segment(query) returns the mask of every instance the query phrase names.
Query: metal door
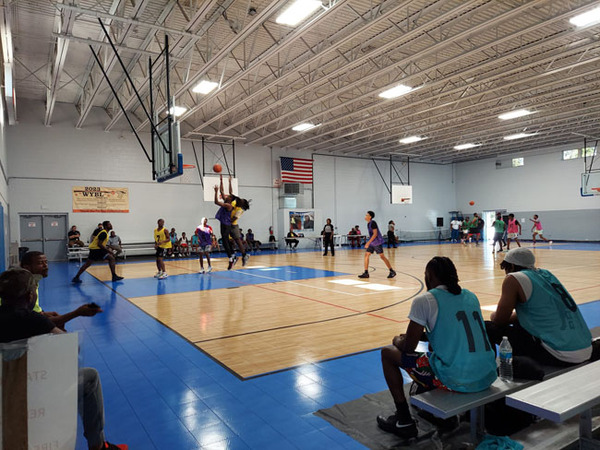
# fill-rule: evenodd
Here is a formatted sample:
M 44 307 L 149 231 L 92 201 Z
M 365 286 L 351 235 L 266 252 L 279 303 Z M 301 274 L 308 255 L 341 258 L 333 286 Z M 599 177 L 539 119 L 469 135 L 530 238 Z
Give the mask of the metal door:
M 66 215 L 43 215 L 43 229 L 44 251 L 49 261 L 57 261 L 66 260 L 67 238 L 67 219 Z
M 67 232 L 67 214 L 36 215 L 32 214 L 20 214 L 20 223 L 21 247 L 29 247 L 29 251 L 39 251 L 45 253 L 49 261 L 59 261 L 66 260 Z

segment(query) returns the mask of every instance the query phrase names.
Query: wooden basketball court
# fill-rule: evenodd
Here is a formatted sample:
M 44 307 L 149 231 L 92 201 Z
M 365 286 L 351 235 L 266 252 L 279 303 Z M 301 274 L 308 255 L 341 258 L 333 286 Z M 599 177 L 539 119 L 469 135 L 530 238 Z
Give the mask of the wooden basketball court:
M 373 349 L 390 343 L 393 336 L 405 331 L 412 298 L 425 290 L 423 279 L 425 265 L 432 256 L 441 255 L 450 257 L 457 266 L 461 285 L 477 294 L 486 319 L 495 308 L 505 274 L 499 267 L 504 254 L 493 254 L 489 245 L 433 244 L 429 245 L 409 245 L 384 250 L 398 274 L 396 278 L 388 280 L 385 265 L 375 254 L 371 258 L 371 278 L 359 281 L 357 274 L 362 273 L 364 250 L 339 250 L 335 257 L 321 256 L 320 252 L 270 253 L 253 255 L 245 268 L 239 262 L 233 271 L 226 271 L 226 260 L 217 258 L 213 262 L 214 271 L 210 274 L 200 274 L 197 259 L 167 260 L 168 284 L 153 278 L 156 268 L 154 262 L 129 263 L 118 265 L 118 272 L 125 277 L 124 284 L 114 283 L 113 289 L 143 310 L 184 337 L 240 377 L 247 378 L 295 366 Z M 536 256 L 538 267 L 549 269 L 560 279 L 579 304 L 600 299 L 600 285 L 597 276 L 600 265 L 600 252 L 561 249 L 561 244 L 532 248 Z M 298 273 L 310 270 L 336 272 L 335 276 L 317 276 L 285 282 L 272 275 L 279 272 Z M 111 280 L 107 265 L 96 264 L 88 271 L 102 281 Z M 192 285 L 183 292 L 171 292 L 183 281 Z M 144 287 L 133 291 L 125 289 L 133 280 Z

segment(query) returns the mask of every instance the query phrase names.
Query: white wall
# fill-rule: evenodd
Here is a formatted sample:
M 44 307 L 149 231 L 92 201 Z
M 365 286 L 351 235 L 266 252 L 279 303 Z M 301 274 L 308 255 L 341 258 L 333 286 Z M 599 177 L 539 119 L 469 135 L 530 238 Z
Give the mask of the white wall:
M 489 159 L 464 163 L 456 165 L 456 194 L 458 209 L 470 214 L 477 211 L 505 209 L 514 213 L 517 218 L 530 218 L 534 213 L 539 215 L 544 227 L 546 237 L 557 239 L 578 240 L 600 240 L 600 196 L 584 197 L 580 196 L 580 181 L 584 166 L 583 159 L 562 161 L 562 150 L 571 149 L 573 146 L 548 149 L 549 153 L 524 156 L 524 166 L 515 168 L 509 167 L 510 160 L 503 159 L 501 169 L 496 169 L 496 159 Z M 524 236 L 530 236 L 531 223 L 527 220 L 523 228 Z M 469 201 L 474 201 L 476 206 L 469 206 Z
M 151 181 L 151 167 L 131 132 L 103 132 L 102 125 L 107 120 L 102 111 L 94 110 L 90 123 L 83 129 L 75 129 L 76 111 L 72 105 L 57 104 L 52 127 L 43 127 L 43 103 L 21 101 L 19 125 L 8 128 L 12 240 L 18 240 L 18 213 L 70 213 L 70 223 L 78 226 L 86 238 L 101 220 L 111 220 L 115 229 L 125 243 L 150 241 L 157 218 L 164 217 L 167 226 L 191 233 L 203 216 L 214 217 L 217 208 L 213 203 L 204 201 L 197 169 L 187 170 L 185 176 L 160 184 Z M 323 210 L 324 216 L 331 217 L 341 233 L 348 231 L 355 224 L 363 225 L 365 211 L 374 209 L 381 224 L 393 219 L 399 227 L 406 229 L 432 230 L 437 216 L 449 217 L 447 213 L 455 205 L 450 166 L 411 165 L 411 181 L 415 188 L 414 205 L 390 205 L 388 192 L 371 161 L 328 157 L 315 155 L 314 207 Z M 310 152 L 288 152 L 256 146 L 247 146 L 238 143 L 236 147 L 236 164 L 240 196 L 252 199 L 251 208 L 240 221 L 243 229 L 252 228 L 258 240 L 267 240 L 269 225 L 275 226 L 275 235 L 281 238 L 286 231 L 277 229 L 280 190 L 273 187 L 273 179 L 279 178 L 279 155 L 311 158 Z M 72 213 L 71 188 L 78 185 L 94 185 L 128 187 L 130 194 L 130 214 Z M 196 164 L 191 143 L 184 141 L 182 145 L 185 163 Z M 311 207 L 313 191 L 308 188 L 300 206 Z M 389 178 L 389 164 L 377 162 L 384 176 Z M 201 146 L 196 142 L 197 156 L 201 160 Z
M 258 240 L 267 241 L 269 226 L 274 225 L 276 237 L 281 238 L 287 231 L 278 226 L 280 211 L 280 190 L 273 187 L 273 180 L 280 177 L 279 155 L 314 158 L 314 190 L 309 188 L 299 200 L 299 208 L 313 208 L 322 211 L 323 219 L 330 217 L 340 233 L 345 233 L 355 224 L 363 225 L 366 210 L 375 210 L 376 219 L 385 231 L 388 220 L 394 220 L 400 230 L 433 231 L 437 217 L 443 217 L 447 227 L 451 209 L 472 212 L 467 203 L 474 199 L 477 211 L 500 208 L 523 211 L 537 210 L 541 216 L 544 211 L 557 210 L 589 211 L 600 206 L 600 197 L 584 198 L 579 197 L 579 175 L 582 170 L 581 160 L 562 162 L 559 152 L 526 158 L 524 168 L 495 170 L 495 159 L 454 165 L 409 164 L 414 201 L 413 205 L 393 205 L 377 167 L 389 185 L 390 168 L 388 161 L 377 161 L 377 166 L 370 160 L 334 157 L 293 150 L 286 151 L 236 143 L 236 165 L 240 196 L 251 199 L 251 208 L 240 221 L 242 229 L 252 228 Z M 103 132 L 103 125 L 109 120 L 102 110 L 94 109 L 84 130 L 73 128 L 78 114 L 72 105 L 57 103 L 52 127 L 43 127 L 44 107 L 42 102 L 20 101 L 19 125 L 8 127 L 6 132 L 9 184 L 8 193 L 0 178 L 0 200 L 10 201 L 11 242 L 19 240 L 18 213 L 69 213 L 70 223 L 77 225 L 86 238 L 100 221 L 110 219 L 124 242 L 147 242 L 152 240 L 152 231 L 159 217 L 164 217 L 167 226 L 191 233 L 204 215 L 212 219 L 211 223 L 216 226 L 214 218 L 217 208 L 213 203 L 204 201 L 197 169 L 186 170 L 185 176 L 161 184 L 151 181 L 151 167 L 132 133 L 128 131 Z M 98 185 L 130 188 L 130 214 L 72 213 L 71 188 L 80 185 Z M 196 164 L 191 142 L 183 141 L 182 148 L 185 164 Z M 405 181 L 408 175 L 408 168 L 400 163 L 394 164 Z M 198 158 L 201 164 L 201 145 L 196 143 Z M 208 154 L 206 164 L 213 165 Z M 317 230 L 324 224 L 314 223 Z M 394 183 L 399 180 L 394 172 Z

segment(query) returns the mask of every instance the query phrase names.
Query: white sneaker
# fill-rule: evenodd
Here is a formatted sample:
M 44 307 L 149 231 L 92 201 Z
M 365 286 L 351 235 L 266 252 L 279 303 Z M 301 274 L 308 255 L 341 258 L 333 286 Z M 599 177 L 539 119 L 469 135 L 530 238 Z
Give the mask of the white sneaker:
M 204 268 L 203 270 L 202 268 L 199 272 L 200 274 L 204 274 L 205 272 Z
M 553 241 L 549 241 L 548 244 L 551 245 L 553 244 Z
M 206 271 L 206 273 L 208 273 L 212 272 L 212 268 L 210 265 Z
M 154 275 L 154 278 L 160 278 L 160 277 L 162 274 L 162 272 L 160 271 L 158 272 Z
M 168 277 L 167 273 L 163 273 L 157 278 L 160 279 L 164 279 Z

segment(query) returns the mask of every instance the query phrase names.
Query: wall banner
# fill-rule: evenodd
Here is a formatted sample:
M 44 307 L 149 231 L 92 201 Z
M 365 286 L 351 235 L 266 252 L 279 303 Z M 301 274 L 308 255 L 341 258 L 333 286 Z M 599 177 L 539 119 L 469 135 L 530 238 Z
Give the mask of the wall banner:
M 72 189 L 72 198 L 73 212 L 114 213 L 129 213 L 129 197 L 128 188 L 116 187 L 82 186 L 74 186 Z

